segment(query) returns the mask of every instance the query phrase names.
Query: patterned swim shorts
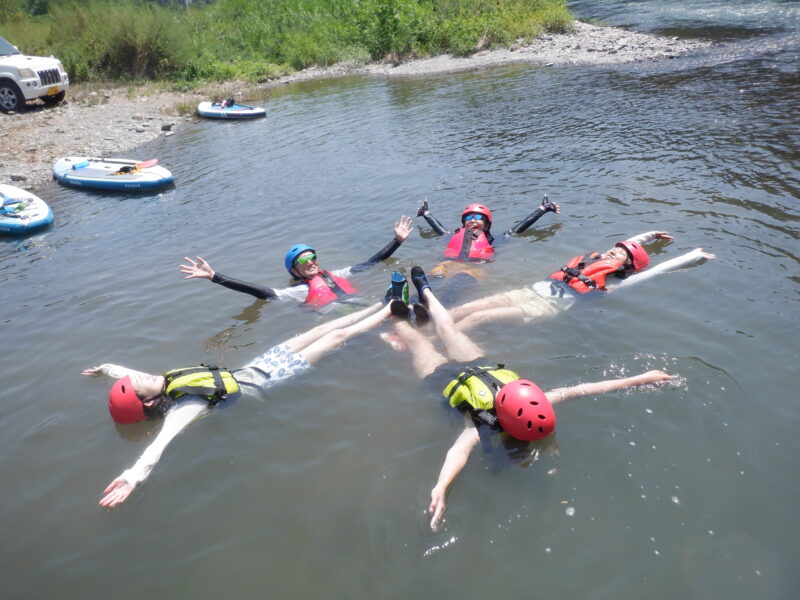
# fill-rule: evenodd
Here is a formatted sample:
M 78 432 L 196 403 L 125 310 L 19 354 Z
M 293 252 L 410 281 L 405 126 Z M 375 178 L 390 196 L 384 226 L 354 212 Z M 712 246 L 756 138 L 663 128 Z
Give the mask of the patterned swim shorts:
M 295 376 L 307 370 L 311 367 L 310 363 L 300 354 L 293 352 L 287 344 L 280 344 L 269 349 L 262 355 L 251 361 L 234 374 L 239 383 L 255 387 L 263 391 L 271 387 L 277 383 Z

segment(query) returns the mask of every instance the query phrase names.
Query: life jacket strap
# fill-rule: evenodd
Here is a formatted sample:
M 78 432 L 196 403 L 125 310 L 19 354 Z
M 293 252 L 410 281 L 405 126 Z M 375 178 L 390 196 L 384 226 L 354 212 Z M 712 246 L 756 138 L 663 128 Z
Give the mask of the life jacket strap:
M 466 382 L 470 377 L 474 376 L 483 381 L 492 390 L 495 398 L 499 391 L 505 384 L 489 371 L 496 369 L 500 370 L 505 369 L 505 364 L 498 364 L 497 367 L 468 367 L 459 376 L 456 383 L 451 390 L 449 395 L 448 400 L 452 398 L 458 388 Z M 500 429 L 499 420 L 494 412 L 476 408 L 470 405 L 466 401 L 462 401 L 457 407 L 460 411 L 463 404 L 467 404 L 468 408 L 465 410 L 477 421 L 485 424 L 495 430 Z
M 338 298 L 343 298 L 349 294 L 343 289 L 339 285 L 327 271 L 320 270 L 320 275 L 323 279 L 328 287 Z
M 227 400 L 228 396 L 227 390 L 218 366 L 201 364 L 200 366 L 181 369 L 170 373 L 165 382 L 165 389 L 173 381 L 181 377 L 198 373 L 207 372 L 211 372 L 215 387 L 215 391 L 210 396 L 208 393 L 208 388 L 200 386 L 181 386 L 170 393 L 181 391 L 185 394 L 196 394 L 205 396 L 210 407 L 214 407 L 221 402 Z M 165 397 L 169 394 L 161 394 Z
M 210 407 L 216 406 L 218 403 L 227 399 L 227 393 L 226 388 L 220 373 L 219 367 L 216 365 L 207 365 L 206 368 L 211 372 L 215 386 L 217 389 L 212 397 L 209 397 L 208 403 Z
M 477 238 L 472 229 L 464 228 L 464 233 L 462 237 L 462 243 L 461 248 L 459 252 L 458 259 L 460 260 L 464 260 L 468 259 L 473 241 Z
M 590 255 L 584 255 L 575 267 L 569 267 L 566 265 L 560 269 L 565 275 L 564 282 L 568 284 L 573 278 L 576 278 L 587 286 L 593 289 L 597 287 L 596 282 L 581 272 L 584 268 L 600 259 L 600 257 L 593 257 Z
M 573 278 L 578 279 L 588 287 L 592 288 L 596 288 L 597 286 L 596 282 L 587 276 L 582 273 L 578 268 L 572 268 L 564 266 L 560 269 L 565 275 L 564 282 L 568 284 Z

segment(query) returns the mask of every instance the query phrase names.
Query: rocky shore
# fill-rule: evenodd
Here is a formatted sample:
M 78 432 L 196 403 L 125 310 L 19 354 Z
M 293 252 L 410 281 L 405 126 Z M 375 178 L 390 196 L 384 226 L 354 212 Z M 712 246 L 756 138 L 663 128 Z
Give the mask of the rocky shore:
M 11 114 L 0 114 L 0 136 L 2 140 L 0 159 L 0 181 L 31 190 L 51 180 L 53 163 L 60 157 L 72 155 L 141 157 L 132 152 L 136 147 L 159 136 L 171 136 L 182 123 L 197 118 L 187 113 L 209 95 L 207 90 L 191 94 L 139 91 L 118 87 L 91 91 L 77 86 L 68 92 L 67 101 L 56 107 L 31 106 L 27 111 Z M 564 65 L 598 65 L 671 58 L 709 46 L 707 42 L 667 38 L 576 22 L 574 33 L 545 35 L 528 44 L 517 43 L 508 48 L 480 51 L 470 57 L 462 58 L 447 55 L 401 62 L 386 61 L 363 66 L 342 64 L 326 68 L 312 68 L 263 84 L 267 88 L 297 81 L 357 74 L 392 77 L 405 76 L 420 76 L 522 62 L 547 66 Z M 245 100 L 252 95 L 264 95 L 261 90 L 246 89 L 239 84 L 238 94 Z

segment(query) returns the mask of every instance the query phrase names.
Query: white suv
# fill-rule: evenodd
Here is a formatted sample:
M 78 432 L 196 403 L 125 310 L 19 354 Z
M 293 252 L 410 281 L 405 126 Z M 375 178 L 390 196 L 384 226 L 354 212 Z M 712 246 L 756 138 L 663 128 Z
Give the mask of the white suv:
M 0 36 L 0 111 L 6 112 L 19 110 L 24 108 L 26 101 L 40 98 L 47 104 L 55 104 L 62 101 L 69 86 L 69 78 L 61 62 L 53 57 L 37 57 L 24 55 L 14 46 Z

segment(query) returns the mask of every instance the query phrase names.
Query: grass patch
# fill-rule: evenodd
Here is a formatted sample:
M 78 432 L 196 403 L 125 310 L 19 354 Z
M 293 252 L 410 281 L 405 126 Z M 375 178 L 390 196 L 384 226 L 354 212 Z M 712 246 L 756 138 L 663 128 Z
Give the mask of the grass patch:
M 59 2 L 31 2 L 0 0 L 0 7 L 13 4 L 17 8 L 0 11 L 0 33 L 27 54 L 53 54 L 61 59 L 74 82 L 108 79 L 123 81 L 169 81 L 179 90 L 193 90 L 203 82 L 245 81 L 251 85 L 311 66 L 326 66 L 341 62 L 361 64 L 390 57 L 397 59 L 450 52 L 457 55 L 468 55 L 483 48 L 506 45 L 518 39 L 531 39 L 544 32 L 564 32 L 574 20 L 564 0 L 222 0 L 206 3 L 196 2 L 186 11 L 177 2 L 134 0 L 67 0 Z

